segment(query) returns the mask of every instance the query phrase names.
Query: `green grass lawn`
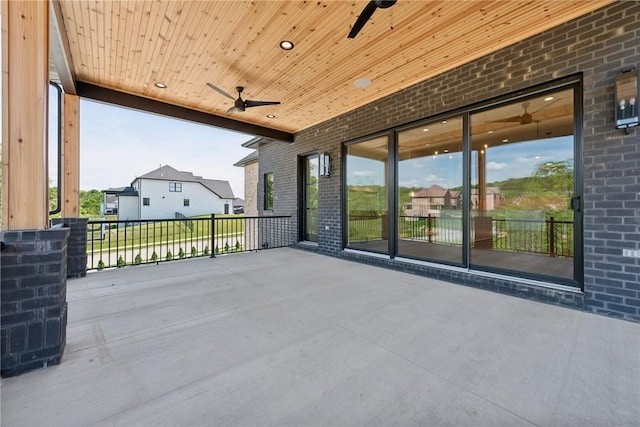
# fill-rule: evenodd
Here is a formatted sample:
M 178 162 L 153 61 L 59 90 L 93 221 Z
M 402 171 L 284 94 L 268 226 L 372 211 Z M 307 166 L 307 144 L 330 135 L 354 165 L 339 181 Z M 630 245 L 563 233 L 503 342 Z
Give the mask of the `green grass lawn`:
M 211 224 L 211 219 L 209 215 L 180 220 L 153 221 L 131 224 L 117 223 L 89 223 L 87 248 L 89 252 L 122 247 L 141 247 L 151 244 L 159 244 L 175 242 L 189 242 L 210 239 L 212 235 Z M 245 225 L 242 215 L 216 215 L 215 228 L 215 239 L 227 236 L 235 236 L 243 234 Z

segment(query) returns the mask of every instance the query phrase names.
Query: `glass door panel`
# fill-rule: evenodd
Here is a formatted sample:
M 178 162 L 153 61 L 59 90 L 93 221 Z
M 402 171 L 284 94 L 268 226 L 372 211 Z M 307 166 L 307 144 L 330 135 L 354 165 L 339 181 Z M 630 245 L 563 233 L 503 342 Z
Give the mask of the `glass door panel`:
M 570 208 L 570 200 L 574 195 L 574 99 L 573 88 L 471 114 L 471 181 L 469 206 L 471 210 L 470 262 L 472 266 L 515 271 L 533 275 L 542 275 L 574 280 L 574 236 L 580 231 L 575 230 L 574 212 Z
M 387 183 L 389 161 L 388 138 L 384 136 L 363 142 L 352 144 L 347 147 L 346 166 L 346 182 L 347 246 L 375 252 L 388 253 L 389 232 L 388 227 L 389 222 L 388 207 L 389 197 Z
M 303 209 L 302 240 L 318 242 L 318 189 L 319 167 L 319 159 L 317 154 L 305 157 L 303 164 L 304 171 L 303 180 Z
M 422 126 L 398 133 L 398 255 L 421 259 L 434 260 L 459 265 L 463 263 L 463 219 L 462 210 L 463 164 L 462 142 L 463 134 L 463 119 L 458 117 Z

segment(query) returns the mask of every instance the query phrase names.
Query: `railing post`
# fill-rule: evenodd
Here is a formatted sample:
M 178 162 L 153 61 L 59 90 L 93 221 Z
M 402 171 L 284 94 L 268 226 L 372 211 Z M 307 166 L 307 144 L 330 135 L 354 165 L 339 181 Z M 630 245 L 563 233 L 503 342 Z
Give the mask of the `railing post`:
M 432 227 L 432 219 L 431 214 L 428 214 L 427 221 L 427 226 L 428 242 L 431 243 L 432 243 L 432 234 L 433 236 Z
M 215 214 L 211 214 L 211 253 L 210 258 L 215 258 Z
M 554 218 L 550 217 L 548 226 L 549 228 L 548 236 L 549 252 L 550 256 L 555 256 L 555 229 Z

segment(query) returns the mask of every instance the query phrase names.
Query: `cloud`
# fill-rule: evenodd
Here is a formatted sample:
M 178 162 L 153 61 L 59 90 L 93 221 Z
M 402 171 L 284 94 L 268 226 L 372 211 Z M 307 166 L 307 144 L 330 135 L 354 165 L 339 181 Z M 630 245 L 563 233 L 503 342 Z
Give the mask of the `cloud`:
M 437 175 L 433 174 L 430 174 L 423 180 L 427 183 L 441 183 L 446 181 L 446 179 Z
M 415 180 L 411 180 L 409 181 L 400 181 L 399 184 L 400 187 L 411 188 L 421 188 L 422 186 L 419 181 Z
M 509 168 L 509 165 L 506 163 L 501 163 L 495 162 L 491 161 L 493 162 L 488 162 L 486 165 L 486 169 L 489 170 L 503 170 Z
M 373 171 L 362 170 L 362 171 L 357 170 L 352 172 L 352 176 L 355 178 L 366 177 L 375 177 L 376 175 L 377 174 Z

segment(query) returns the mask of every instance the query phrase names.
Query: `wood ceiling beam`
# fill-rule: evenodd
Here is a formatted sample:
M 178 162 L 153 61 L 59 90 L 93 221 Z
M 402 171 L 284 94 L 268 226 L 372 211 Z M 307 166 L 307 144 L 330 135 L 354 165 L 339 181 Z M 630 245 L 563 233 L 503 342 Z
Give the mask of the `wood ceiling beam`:
M 82 82 L 76 82 L 76 89 L 79 96 L 97 101 L 116 105 L 124 107 L 165 116 L 222 128 L 290 143 L 294 141 L 294 134 L 253 124 L 214 115 L 195 110 L 121 92 Z
M 50 3 L 49 35 L 50 43 L 50 55 L 57 72 L 60 83 L 65 93 L 69 94 L 76 95 L 75 78 L 72 63 L 67 32 L 64 26 L 64 21 L 59 1 L 53 0 Z

